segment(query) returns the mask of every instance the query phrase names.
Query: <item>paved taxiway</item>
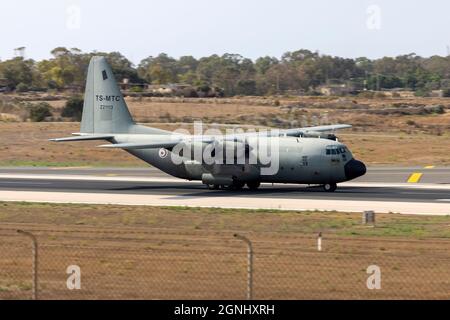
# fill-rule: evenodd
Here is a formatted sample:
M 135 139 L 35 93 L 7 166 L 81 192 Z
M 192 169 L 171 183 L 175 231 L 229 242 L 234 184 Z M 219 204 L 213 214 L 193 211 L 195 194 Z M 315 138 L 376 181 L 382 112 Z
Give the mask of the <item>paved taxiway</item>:
M 320 188 L 294 185 L 278 185 L 264 184 L 260 190 L 256 191 L 245 190 L 238 192 L 220 190 L 214 191 L 208 190 L 198 182 L 192 182 L 175 179 L 153 168 L 0 168 L 0 201 L 28 201 L 125 204 L 198 206 L 209 207 L 252 208 L 295 210 L 316 210 L 359 211 L 371 209 L 380 212 L 395 212 L 415 214 L 434 214 L 445 215 L 450 214 L 450 168 L 409 168 L 378 167 L 369 169 L 367 175 L 357 180 L 341 184 L 335 193 L 324 193 Z M 422 183 L 411 184 L 405 182 L 412 172 L 423 172 Z

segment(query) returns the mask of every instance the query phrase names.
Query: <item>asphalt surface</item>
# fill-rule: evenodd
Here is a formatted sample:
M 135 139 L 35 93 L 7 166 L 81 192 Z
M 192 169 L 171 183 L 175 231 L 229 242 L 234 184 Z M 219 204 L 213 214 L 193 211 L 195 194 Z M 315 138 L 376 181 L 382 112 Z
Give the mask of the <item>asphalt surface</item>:
M 222 190 L 208 190 L 200 183 L 173 179 L 167 175 L 153 168 L 142 169 L 116 168 L 0 168 L 0 190 L 17 191 L 36 191 L 57 192 L 126 194 L 161 195 L 168 197 L 204 197 L 213 195 L 217 197 L 231 197 L 237 195 L 254 199 L 263 198 L 290 199 L 355 200 L 410 202 L 421 202 L 450 203 L 450 168 L 435 168 L 431 169 L 417 168 L 370 168 L 367 175 L 350 183 L 340 184 L 336 193 L 324 193 L 321 188 L 313 187 L 277 184 L 273 185 L 267 184 L 257 191 L 244 190 L 237 192 Z M 420 172 L 424 174 L 421 183 L 398 185 L 404 183 L 413 172 Z M 13 177 L 18 174 L 27 175 L 46 175 L 42 179 L 37 176 L 31 179 Z M 65 175 L 84 177 L 87 180 L 65 179 Z M 433 188 L 426 188 L 427 183 L 434 183 Z M 138 178 L 147 178 L 149 181 L 138 181 Z M 13 175 L 12 179 L 5 177 L 9 174 Z M 129 176 L 131 181 L 126 181 Z
M 108 176 L 141 177 L 170 177 L 170 176 L 153 167 L 133 168 L 92 168 L 88 167 L 76 168 L 49 168 L 27 167 L 13 168 L 15 167 L 0 167 L 0 174 L 40 174 L 69 175 Z M 431 168 L 417 167 L 389 167 L 381 166 L 379 167 L 369 167 L 366 175 L 353 181 L 362 182 L 402 183 L 406 182 L 411 175 L 414 172 L 423 173 L 420 183 L 450 184 L 450 167 L 435 167 Z

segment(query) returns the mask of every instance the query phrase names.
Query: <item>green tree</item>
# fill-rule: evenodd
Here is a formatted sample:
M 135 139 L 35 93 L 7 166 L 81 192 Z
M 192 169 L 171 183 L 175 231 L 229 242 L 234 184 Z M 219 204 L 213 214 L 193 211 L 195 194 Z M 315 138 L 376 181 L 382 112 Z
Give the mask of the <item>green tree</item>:
M 41 102 L 30 107 L 30 120 L 34 122 L 41 122 L 45 120 L 45 118 L 52 116 L 51 107 L 48 103 L 44 102 Z
M 33 86 L 34 80 L 36 78 L 34 62 L 33 60 L 26 60 L 21 57 L 17 57 L 12 59 L 0 63 L 0 78 L 4 78 L 10 88 L 15 89 L 18 84 L 21 83 L 29 87 Z
M 138 68 L 138 74 L 149 83 L 157 84 L 161 84 L 176 83 L 178 79 L 177 70 L 177 61 L 173 58 L 164 53 L 162 53 L 156 57 L 151 56 L 141 61 Z
M 443 89 L 443 96 L 446 97 L 450 97 L 450 88 L 447 88 Z
M 50 51 L 54 58 L 47 60 L 42 60 L 37 64 L 37 68 L 41 74 L 43 83 L 48 87 L 52 87 L 62 89 L 68 86 L 74 85 L 82 87 L 84 85 L 87 68 L 90 57 L 87 55 L 81 54 L 80 50 L 75 48 L 71 49 L 67 49 L 64 47 L 59 47 Z
M 118 52 L 112 52 L 107 54 L 104 54 L 106 58 L 110 64 L 117 81 L 121 82 L 123 79 L 127 78 L 132 83 L 142 83 L 143 79 L 139 77 L 138 72 L 131 61 L 130 61 L 124 56 Z
M 236 94 L 241 95 L 249 95 L 247 96 L 255 95 L 257 91 L 256 88 L 256 81 L 254 80 L 240 80 L 237 82 L 236 89 Z
M 82 98 L 78 96 L 74 96 L 70 98 L 69 98 L 65 105 L 60 116 L 70 118 L 75 121 L 81 121 L 84 102 L 83 98 Z
M 29 86 L 27 84 L 23 83 L 19 83 L 16 87 L 16 91 L 19 92 L 25 92 L 29 90 Z
M 2 84 L 19 91 L 40 88 L 61 89 L 78 87 L 81 91 L 85 85 L 86 73 L 91 56 L 98 55 L 105 56 L 111 65 L 114 74 L 119 82 L 127 78 L 131 84 L 140 85 L 144 83 L 163 84 L 182 82 L 197 87 L 207 86 L 213 89 L 206 94 L 200 90 L 199 95 L 215 96 L 219 93 L 229 96 L 237 94 L 252 94 L 263 95 L 301 89 L 308 91 L 320 85 L 330 83 L 352 83 L 362 88 L 364 82 L 369 89 L 404 87 L 420 91 L 425 94 L 431 90 L 450 87 L 450 57 L 435 56 L 428 58 L 419 57 L 414 53 L 372 60 L 364 57 L 350 59 L 321 54 L 303 49 L 284 53 L 280 59 L 267 56 L 261 57 L 253 61 L 238 54 L 213 55 L 197 59 L 191 56 L 184 56 L 176 59 L 162 53 L 155 57 L 151 56 L 141 61 L 137 68 L 124 56 L 118 52 L 96 52 L 84 53 L 76 48 L 57 47 L 51 51 L 52 58 L 37 62 L 20 58 L 16 58 L 0 62 L 0 76 Z
M 277 64 L 279 63 L 278 59 L 273 57 L 265 56 L 266 57 L 261 57 L 256 60 L 255 64 L 255 68 L 256 72 L 260 75 L 264 75 L 272 66 Z

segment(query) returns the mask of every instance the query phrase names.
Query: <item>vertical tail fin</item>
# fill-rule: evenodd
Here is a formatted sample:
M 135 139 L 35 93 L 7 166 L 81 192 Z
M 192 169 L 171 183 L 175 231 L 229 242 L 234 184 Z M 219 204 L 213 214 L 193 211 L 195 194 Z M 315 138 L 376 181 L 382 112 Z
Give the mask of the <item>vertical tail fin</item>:
M 94 56 L 90 61 L 87 78 L 80 133 L 128 133 L 135 124 L 130 113 L 115 79 L 110 66 L 104 57 Z

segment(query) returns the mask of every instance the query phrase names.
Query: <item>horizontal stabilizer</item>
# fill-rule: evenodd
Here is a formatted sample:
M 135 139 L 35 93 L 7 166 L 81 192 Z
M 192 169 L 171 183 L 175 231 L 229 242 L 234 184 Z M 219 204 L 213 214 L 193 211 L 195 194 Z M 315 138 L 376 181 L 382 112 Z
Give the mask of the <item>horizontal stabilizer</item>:
M 50 139 L 50 141 L 57 142 L 66 142 L 85 141 L 104 140 L 108 140 L 114 138 L 114 136 L 112 135 L 85 135 L 81 136 L 78 136 L 63 138 L 54 139 Z

